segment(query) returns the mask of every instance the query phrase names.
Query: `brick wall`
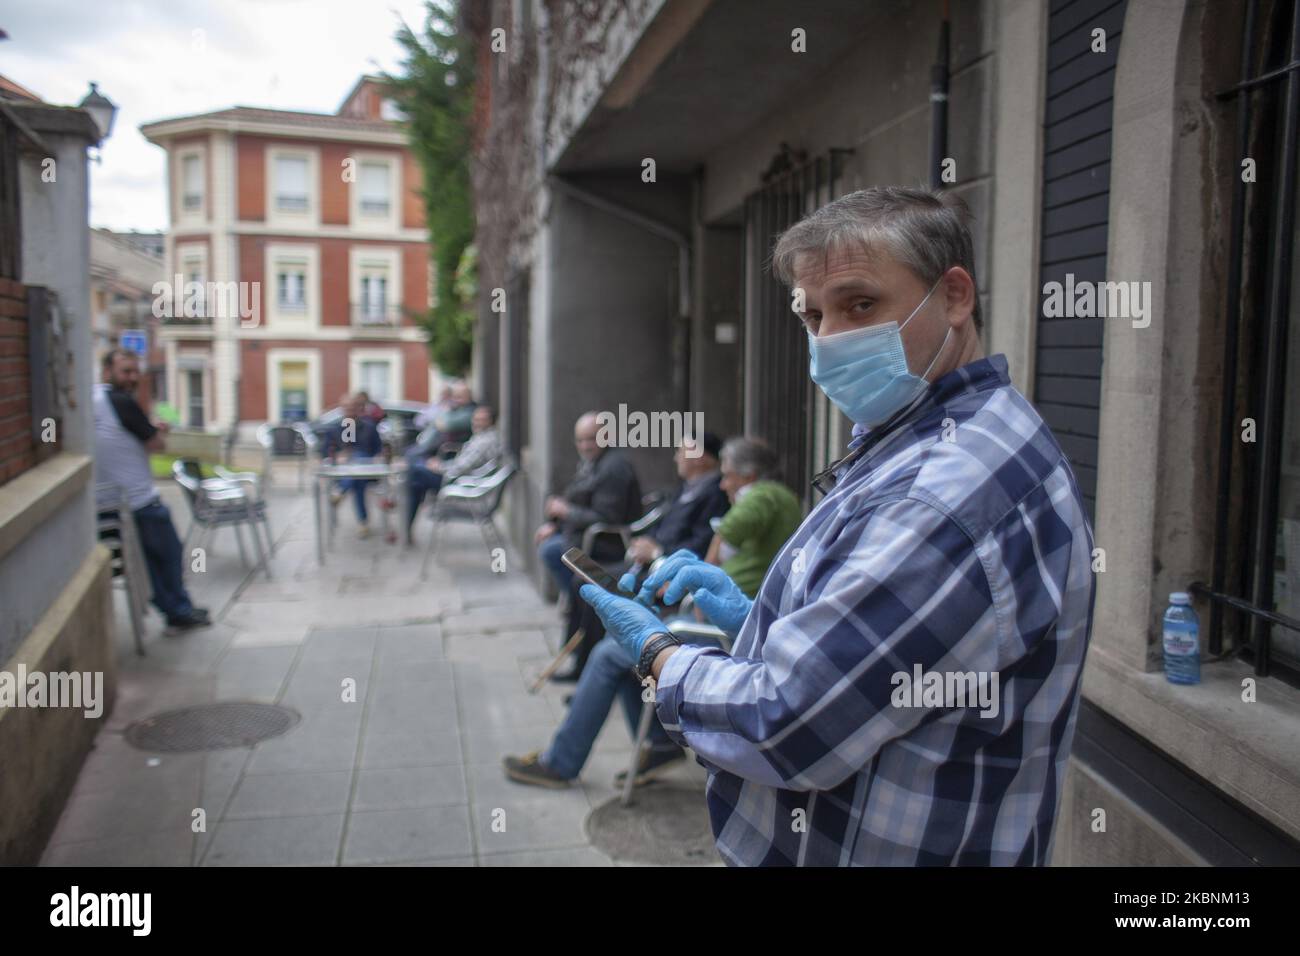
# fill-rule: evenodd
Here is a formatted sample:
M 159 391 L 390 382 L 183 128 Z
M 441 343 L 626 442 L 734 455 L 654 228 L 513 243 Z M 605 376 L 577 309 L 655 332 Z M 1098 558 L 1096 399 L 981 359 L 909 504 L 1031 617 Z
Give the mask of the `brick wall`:
M 28 354 L 27 293 L 24 285 L 12 279 L 0 278 L 0 485 L 34 466 L 36 462 L 31 419 Z
M 265 221 L 265 189 L 266 139 L 241 135 L 236 137 L 237 167 L 237 202 L 238 218 L 247 221 Z
M 351 156 L 353 149 L 348 143 L 320 143 L 320 223 L 327 225 L 348 225 L 350 216 L 350 185 L 342 179 L 344 160 Z

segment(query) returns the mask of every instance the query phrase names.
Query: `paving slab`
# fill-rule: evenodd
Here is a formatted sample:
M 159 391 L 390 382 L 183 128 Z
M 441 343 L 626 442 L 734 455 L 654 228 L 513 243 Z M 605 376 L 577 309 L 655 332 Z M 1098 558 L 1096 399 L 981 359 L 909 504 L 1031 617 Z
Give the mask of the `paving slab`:
M 391 863 L 440 857 L 462 857 L 472 852 L 468 813 L 465 805 L 353 812 L 350 817 L 343 853 L 343 863 Z

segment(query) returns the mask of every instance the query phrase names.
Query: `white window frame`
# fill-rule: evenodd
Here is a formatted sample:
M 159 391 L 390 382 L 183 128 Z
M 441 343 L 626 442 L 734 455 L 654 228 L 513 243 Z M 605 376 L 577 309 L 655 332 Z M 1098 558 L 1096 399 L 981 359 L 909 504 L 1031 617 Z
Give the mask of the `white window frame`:
M 198 225 L 206 222 L 209 199 L 207 186 L 208 176 L 208 153 L 205 145 L 194 144 L 180 148 L 175 154 L 176 163 L 173 187 L 173 201 L 175 212 L 175 225 L 180 226 Z M 187 159 L 197 159 L 199 166 L 200 200 L 198 208 L 186 209 L 184 203 L 185 193 L 184 170 Z
M 208 247 L 206 243 L 190 243 L 178 242 L 175 247 L 176 267 L 174 274 L 179 273 L 182 277 L 182 287 L 173 291 L 173 314 L 171 318 L 186 321 L 190 318 L 180 315 L 188 298 L 186 291 L 190 278 L 189 264 L 196 261 L 199 265 L 199 282 L 205 286 L 210 281 Z M 208 301 L 204 295 L 204 318 L 211 318 Z
M 389 365 L 389 401 L 405 400 L 402 390 L 404 379 L 403 353 L 401 349 L 387 348 L 355 348 L 349 350 L 349 392 L 353 393 L 362 388 L 361 368 L 364 361 L 387 361 Z
M 270 226 L 288 228 L 318 227 L 320 223 L 320 190 L 319 149 L 310 147 L 271 146 L 266 151 L 265 196 L 266 221 Z M 288 211 L 279 209 L 276 202 L 276 167 L 278 159 L 305 159 L 307 163 L 307 209 L 303 211 Z
M 311 348 L 271 348 L 266 351 L 267 413 L 267 421 L 275 423 L 280 421 L 282 412 L 280 401 L 281 382 L 280 365 L 287 362 L 305 362 L 307 366 L 308 394 L 308 419 L 321 415 L 321 363 L 319 350 Z
M 320 328 L 321 304 L 321 277 L 319 257 L 319 246 L 313 243 L 268 243 L 265 248 L 265 301 L 266 323 L 277 335 L 316 331 Z M 280 265 L 287 261 L 307 263 L 304 282 L 305 309 L 283 310 L 279 303 L 279 279 Z
M 397 311 L 397 324 L 391 328 L 400 327 L 403 304 L 402 289 L 402 256 L 400 247 L 354 245 L 349 248 L 349 323 L 355 327 L 390 328 L 385 325 L 368 326 L 361 322 L 355 311 L 362 303 L 362 283 L 363 273 L 367 267 L 384 267 L 387 271 L 387 306 Z
M 349 224 L 357 232 L 392 234 L 399 231 L 402 184 L 401 178 L 402 166 L 400 154 L 383 152 L 356 151 L 351 155 L 355 162 L 355 180 L 349 183 Z M 360 183 L 362 166 L 370 163 L 388 165 L 390 189 L 388 215 L 363 214 L 361 210 L 361 196 Z
M 181 348 L 177 350 L 176 368 L 177 372 L 177 390 L 179 401 L 174 403 L 174 407 L 182 416 L 186 427 L 190 427 L 190 400 L 189 373 L 199 371 L 201 376 L 203 392 L 204 431 L 210 429 L 213 425 L 212 355 L 210 351 Z M 194 368 L 194 360 L 202 361 L 202 368 Z

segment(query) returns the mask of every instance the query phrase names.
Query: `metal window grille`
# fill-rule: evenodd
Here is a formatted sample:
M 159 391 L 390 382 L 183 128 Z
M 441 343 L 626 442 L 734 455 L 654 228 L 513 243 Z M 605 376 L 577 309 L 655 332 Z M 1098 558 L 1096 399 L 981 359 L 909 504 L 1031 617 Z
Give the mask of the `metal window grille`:
M 746 199 L 744 210 L 746 247 L 744 283 L 746 308 L 745 416 L 746 432 L 766 440 L 780 461 L 780 478 L 804 498 L 805 507 L 812 505 L 811 476 L 839 455 L 841 414 L 829 404 L 808 376 L 808 345 L 803 327 L 791 310 L 791 292 L 772 276 L 768 262 L 777 236 L 789 227 L 836 196 L 845 157 L 853 152 L 849 149 L 833 149 L 827 154 L 780 174 Z
M 1224 350 L 1224 373 L 1211 584 L 1194 583 L 1191 588 L 1211 602 L 1208 641 L 1210 654 L 1223 654 L 1225 628 L 1234 636 L 1232 650 L 1252 663 L 1258 676 L 1273 674 L 1295 684 L 1300 678 L 1300 660 L 1274 644 L 1274 627 L 1300 632 L 1300 619 L 1276 611 L 1279 537 L 1279 488 L 1282 478 L 1284 418 L 1288 397 L 1287 362 L 1296 220 L 1297 121 L 1300 116 L 1300 0 L 1248 0 L 1242 40 L 1239 83 L 1217 96 L 1235 102 L 1238 156 L 1256 159 L 1257 181 L 1249 184 L 1236 175 L 1231 215 Z M 1256 442 L 1243 442 L 1241 429 L 1245 418 L 1256 420 Z M 1292 543 L 1282 561 L 1300 561 L 1300 545 Z M 1284 566 L 1292 579 L 1300 574 L 1300 567 Z M 1290 401 L 1294 404 L 1295 382 L 1291 382 Z

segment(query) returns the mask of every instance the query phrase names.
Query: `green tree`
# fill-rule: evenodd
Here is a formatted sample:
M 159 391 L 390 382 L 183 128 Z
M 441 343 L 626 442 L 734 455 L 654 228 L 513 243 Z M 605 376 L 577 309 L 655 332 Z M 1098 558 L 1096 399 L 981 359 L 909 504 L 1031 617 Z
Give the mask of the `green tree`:
M 423 172 L 423 197 L 430 234 L 434 267 L 434 306 L 419 319 L 429 332 L 431 360 L 447 375 L 461 375 L 468 369 L 471 357 L 474 321 L 474 298 L 463 296 L 455 281 L 466 247 L 472 242 L 475 228 L 469 163 L 472 152 L 472 119 L 474 106 L 475 52 L 469 35 L 459 28 L 457 0 L 428 0 L 423 30 L 418 34 L 404 22 L 395 36 L 405 52 L 400 75 L 386 77 L 394 86 L 397 99 L 407 116 L 411 149 Z

